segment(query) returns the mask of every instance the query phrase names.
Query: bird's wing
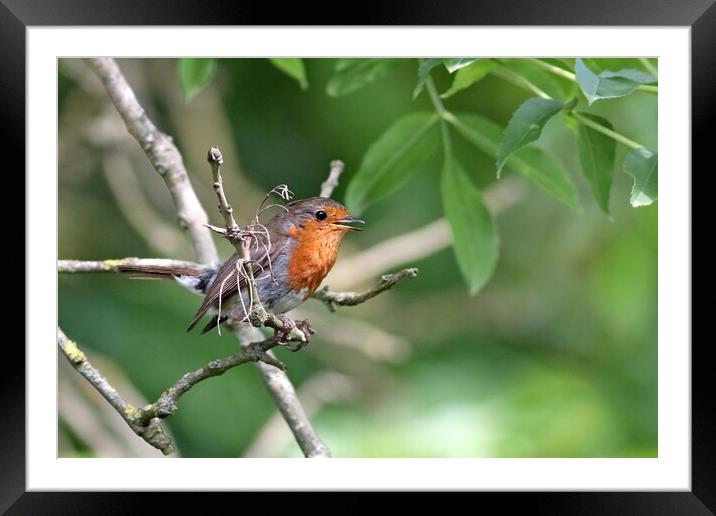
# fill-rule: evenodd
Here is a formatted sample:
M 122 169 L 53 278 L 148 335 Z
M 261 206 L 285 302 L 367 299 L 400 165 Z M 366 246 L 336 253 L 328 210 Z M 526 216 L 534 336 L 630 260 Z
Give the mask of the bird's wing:
M 240 256 L 236 253 L 219 267 L 214 279 L 206 292 L 204 300 L 190 323 L 187 331 L 191 330 L 205 314 L 210 307 L 218 307 L 220 298 L 223 304 L 238 292 L 239 286 L 243 288 L 246 283 L 246 279 L 243 274 L 238 274 L 237 265 Z M 272 242 L 270 246 L 256 245 L 256 240 L 251 242 L 249 255 L 252 262 L 254 275 L 261 275 L 268 274 L 272 263 L 276 261 L 279 254 L 285 247 L 285 237 L 280 237 Z M 236 281 L 241 276 L 240 282 Z

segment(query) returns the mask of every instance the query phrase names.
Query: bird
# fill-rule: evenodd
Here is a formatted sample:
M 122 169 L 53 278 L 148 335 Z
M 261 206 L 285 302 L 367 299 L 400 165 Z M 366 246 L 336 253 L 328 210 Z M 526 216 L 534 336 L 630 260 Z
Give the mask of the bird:
M 353 224 L 364 224 L 363 220 L 353 218 L 347 209 L 337 201 L 324 197 L 312 197 L 288 203 L 265 224 L 252 226 L 256 231 L 247 234 L 250 263 L 255 279 L 259 299 L 264 308 L 279 316 L 295 308 L 313 295 L 335 263 L 342 239 L 349 232 L 363 230 Z M 129 273 L 135 278 L 172 279 L 192 292 L 205 296 L 186 331 L 191 331 L 207 313 L 213 315 L 202 331 L 202 335 L 225 322 L 242 322 L 248 320 L 251 302 L 246 276 L 240 269 L 240 254 L 236 252 L 222 264 L 210 267 L 170 266 L 127 264 L 118 266 L 118 271 Z

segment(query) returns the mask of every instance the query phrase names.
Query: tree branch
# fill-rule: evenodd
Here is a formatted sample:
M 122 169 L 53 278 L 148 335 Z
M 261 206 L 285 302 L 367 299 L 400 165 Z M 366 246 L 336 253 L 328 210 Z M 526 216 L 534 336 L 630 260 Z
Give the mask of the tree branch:
M 275 358 L 269 351 L 280 343 L 276 336 L 258 341 L 262 334 L 255 328 L 243 324 L 234 329 L 234 334 L 242 345 L 242 351 L 225 358 L 215 360 L 203 367 L 185 374 L 154 403 L 140 409 L 126 402 L 106 380 L 87 360 L 83 352 L 58 329 L 58 344 L 72 364 L 107 400 L 123 418 L 134 432 L 166 455 L 173 452 L 174 448 L 159 420 L 176 412 L 178 399 L 199 382 L 224 373 L 230 369 L 247 362 L 256 362 L 264 383 L 306 457 L 330 457 L 330 450 L 320 439 L 311 424 L 290 380 L 284 373 L 286 366 Z M 316 292 L 314 296 L 325 303 L 334 311 L 334 304 L 352 306 L 364 302 L 391 288 L 404 278 L 414 278 L 418 271 L 414 268 L 383 276 L 376 286 L 364 292 L 333 292 L 325 288 Z M 119 264 L 150 265 L 178 265 L 201 268 L 200 264 L 173 260 L 126 258 L 119 260 L 86 261 L 62 260 L 58 266 L 59 272 L 69 273 L 88 272 L 117 272 Z M 306 336 L 297 328 L 287 327 L 285 321 L 268 312 L 263 325 L 281 332 L 283 341 L 303 341 Z
M 85 60 L 101 81 L 130 133 L 141 146 L 153 167 L 164 180 L 177 207 L 180 226 L 187 230 L 197 259 L 202 263 L 210 264 L 219 262 L 218 254 L 210 234 L 204 226 L 208 221 L 207 215 L 200 203 L 192 187 L 180 153 L 169 136 L 160 131 L 148 117 L 114 60 L 110 58 L 95 58 Z
M 139 408 L 127 403 L 107 381 L 87 360 L 83 352 L 58 329 L 58 343 L 70 362 L 110 403 L 135 433 L 166 455 L 173 452 L 174 448 L 159 420 L 176 412 L 178 399 L 199 382 L 224 373 L 230 369 L 247 362 L 256 362 L 264 383 L 274 398 L 277 406 L 306 457 L 330 457 L 330 451 L 317 435 L 291 383 L 283 372 L 285 366 L 268 351 L 279 344 L 276 337 L 253 342 L 262 336 L 256 328 L 241 324 L 234 332 L 239 342 L 248 342 L 240 352 L 224 358 L 215 360 L 203 367 L 185 374 L 171 387 L 165 391 L 155 403 Z M 126 258 L 119 260 L 87 261 L 64 260 L 59 262 L 58 271 L 66 273 L 91 272 L 117 272 L 119 264 L 150 265 L 179 265 L 193 267 L 202 267 L 197 263 L 171 260 Z M 418 269 L 407 269 L 398 273 L 384 276 L 376 287 L 362 293 L 349 292 L 339 293 L 323 289 L 315 296 L 328 304 L 354 305 L 365 301 L 392 287 L 399 281 L 408 277 L 415 277 Z M 277 330 L 286 330 L 284 322 L 270 313 L 264 325 Z M 283 338 L 301 340 L 302 335 L 293 335 L 289 332 Z
M 102 82 L 113 103 L 122 117 L 130 133 L 139 143 L 155 169 L 163 178 L 177 208 L 180 224 L 187 229 L 197 259 L 204 264 L 218 263 L 218 255 L 209 231 L 206 226 L 208 218 L 194 191 L 183 163 L 181 155 L 168 136 L 160 132 L 147 116 L 114 60 L 110 58 L 102 59 L 88 59 L 87 62 Z M 307 456 L 319 455 L 330 456 L 328 449 L 319 439 L 305 413 L 288 378 L 283 371 L 258 361 L 257 366 L 267 388 L 275 400 L 281 400 L 279 407 L 293 433 L 310 437 L 314 443 L 312 447 L 308 444 L 301 446 Z M 240 345 L 245 347 L 250 345 L 250 341 L 236 333 Z M 291 414 L 303 413 L 305 418 L 297 420 L 301 427 L 294 428 L 296 421 Z M 116 270 L 116 266 L 104 264 L 100 270 Z M 281 378 L 283 385 L 278 385 L 272 378 Z M 283 323 L 278 320 L 271 322 L 276 326 Z M 295 333 L 286 338 L 296 337 Z
M 155 417 L 144 419 L 142 411 L 125 401 L 119 394 L 87 359 L 85 354 L 80 350 L 75 342 L 67 338 L 63 331 L 58 327 L 57 337 L 58 345 L 70 363 L 108 402 L 120 415 L 135 433 L 151 445 L 158 449 L 165 455 L 172 453 L 174 448 L 159 419 Z
M 316 414 L 324 404 L 332 403 L 348 399 L 354 395 L 358 389 L 349 378 L 341 374 L 330 372 L 320 372 L 315 376 L 305 381 L 299 389 L 298 395 L 302 401 L 302 405 L 309 416 Z M 253 443 L 247 447 L 244 453 L 244 457 L 268 457 L 277 455 L 291 442 L 291 433 L 286 431 L 286 427 L 283 423 L 283 414 L 279 410 L 271 416 L 258 433 Z
M 397 283 L 405 278 L 415 278 L 418 273 L 418 268 L 409 268 L 393 274 L 383 275 L 379 283 L 374 287 L 363 292 L 333 292 L 329 290 L 327 286 L 315 292 L 313 296 L 326 304 L 330 311 L 335 311 L 335 305 L 352 306 L 362 303 L 393 287 Z
M 321 184 L 321 190 L 319 196 L 330 198 L 334 190 L 338 185 L 338 180 L 344 169 L 344 163 L 339 160 L 333 160 L 330 164 L 330 169 L 328 178 Z
M 288 425 L 296 441 L 304 454 L 308 458 L 331 457 L 330 450 L 317 434 L 298 396 L 294 387 L 284 372 L 263 362 L 257 362 L 256 366 L 260 372 L 264 385 L 273 397 L 279 411 Z M 239 342 L 250 342 L 261 337 L 261 332 L 256 328 L 246 324 L 241 324 L 233 331 Z M 267 351 L 268 356 L 272 356 L 271 352 Z
M 85 60 L 101 81 L 130 133 L 141 146 L 152 165 L 164 180 L 175 202 L 181 227 L 187 229 L 196 257 L 202 265 L 218 263 L 218 255 L 208 228 L 218 232 L 228 238 L 240 254 L 251 292 L 252 306 L 250 319 L 253 327 L 241 323 L 233 331 L 242 346 L 242 351 L 226 358 L 214 360 L 206 366 L 186 374 L 164 393 L 155 403 L 139 409 L 127 403 L 88 361 L 82 352 L 58 329 L 58 344 L 73 365 L 107 400 L 139 436 L 166 454 L 171 453 L 173 447 L 161 424 L 161 419 L 173 413 L 181 396 L 200 381 L 222 374 L 232 367 L 251 361 L 255 362 L 266 385 L 306 457 L 330 457 L 330 451 L 315 432 L 284 370 L 285 366 L 270 353 L 270 348 L 288 341 L 307 341 L 311 331 L 306 324 L 301 330 L 288 318 L 280 318 L 262 308 L 258 296 L 245 238 L 233 215 L 233 210 L 223 190 L 220 168 L 223 160 L 218 148 L 213 147 L 208 154 L 220 210 L 225 223 L 225 230 L 208 225 L 208 216 L 196 197 L 180 154 L 170 137 L 158 130 L 146 114 L 114 60 L 110 58 Z M 385 278 L 379 285 L 367 293 L 333 293 L 323 290 L 324 302 L 332 304 L 356 304 L 371 298 L 391 287 L 404 277 L 414 276 L 417 270 L 407 270 Z M 89 262 L 73 261 L 59 261 L 59 272 L 102 272 L 117 271 L 118 265 L 148 261 L 133 258 Z M 344 164 L 337 160 L 332 162 L 328 179 L 322 185 L 321 196 L 330 197 L 339 180 Z M 174 260 L 151 260 L 152 265 L 198 265 Z M 265 326 L 275 329 L 274 337 L 263 340 L 257 326 Z
M 201 381 L 220 375 L 237 366 L 249 362 L 262 362 L 270 364 L 274 368 L 285 369 L 285 366 L 267 353 L 272 348 L 278 345 L 278 340 L 271 338 L 260 341 L 253 342 L 245 347 L 241 351 L 224 358 L 213 360 L 203 367 L 185 374 L 171 387 L 165 390 L 156 402 L 141 409 L 140 421 L 146 421 L 155 418 L 164 418 L 171 415 L 176 411 L 179 398 Z
M 74 341 L 68 339 L 62 330 L 58 327 L 58 345 L 71 364 L 115 409 L 135 433 L 166 455 L 174 451 L 173 445 L 160 420 L 171 415 L 176 411 L 179 399 L 195 385 L 209 378 L 221 375 L 230 369 L 248 362 L 262 362 L 280 370 L 286 369 L 284 365 L 267 352 L 280 343 L 274 337 L 249 344 L 239 352 L 224 358 L 213 360 L 203 367 L 185 374 L 172 386 L 163 392 L 157 401 L 142 408 L 136 407 L 125 401 L 117 391 L 97 369 L 90 363 Z M 280 401 L 289 405 L 290 397 L 287 401 Z

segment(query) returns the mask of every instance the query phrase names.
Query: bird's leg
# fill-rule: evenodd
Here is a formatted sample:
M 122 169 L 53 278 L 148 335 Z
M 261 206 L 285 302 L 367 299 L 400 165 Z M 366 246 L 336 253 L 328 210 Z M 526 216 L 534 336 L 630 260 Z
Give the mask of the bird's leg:
M 309 321 L 294 321 L 284 314 L 276 314 L 276 316 L 282 323 L 283 327 L 279 330 L 275 330 L 275 338 L 279 344 L 293 352 L 298 351 L 304 347 L 309 343 L 311 335 L 315 333 L 315 330 L 311 329 Z M 288 340 L 288 334 L 294 329 L 299 329 L 305 335 L 305 340 L 297 343 L 296 346 L 291 347 L 291 341 Z
M 283 314 L 275 314 L 276 318 L 280 320 L 282 324 L 282 329 L 275 329 L 275 337 L 277 341 L 281 344 L 287 344 L 288 333 L 296 327 L 296 323 L 291 319 L 287 316 Z
M 294 323 L 296 328 L 300 330 L 305 334 L 306 340 L 298 343 L 294 348 L 288 348 L 294 352 L 298 351 L 307 345 L 310 341 L 311 335 L 315 334 L 315 330 L 310 326 L 310 321 L 306 320 L 301 321 L 295 321 Z

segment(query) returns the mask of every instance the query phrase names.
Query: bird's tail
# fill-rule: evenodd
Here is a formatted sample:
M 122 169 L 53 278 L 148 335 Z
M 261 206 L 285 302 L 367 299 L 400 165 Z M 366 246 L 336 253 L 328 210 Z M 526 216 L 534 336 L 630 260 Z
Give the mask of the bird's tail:
M 130 278 L 145 279 L 171 279 L 177 276 L 186 276 L 199 277 L 204 269 L 186 266 L 147 265 L 122 264 L 117 266 L 118 272 L 130 273 Z
M 130 279 L 163 279 L 174 280 L 191 291 L 200 294 L 204 293 L 216 273 L 216 268 L 210 268 L 186 265 L 157 265 L 143 264 L 139 265 L 129 264 L 120 264 L 116 269 L 120 272 L 129 274 Z

